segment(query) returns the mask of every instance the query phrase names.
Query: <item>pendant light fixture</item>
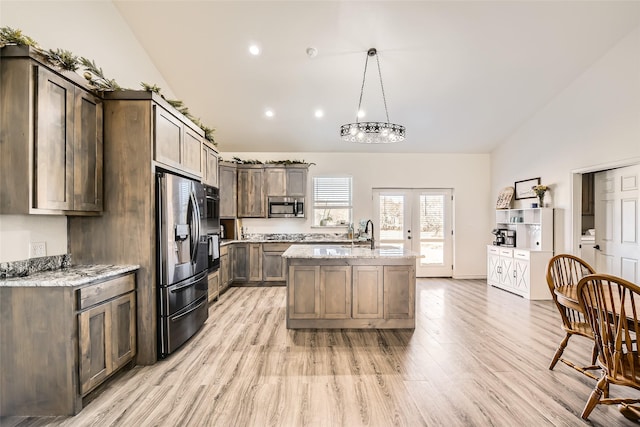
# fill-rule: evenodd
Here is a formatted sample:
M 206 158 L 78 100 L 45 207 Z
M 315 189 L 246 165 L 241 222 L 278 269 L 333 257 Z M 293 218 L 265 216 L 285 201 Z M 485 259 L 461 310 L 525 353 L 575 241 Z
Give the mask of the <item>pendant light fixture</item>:
M 366 143 L 371 144 L 391 143 L 403 141 L 405 138 L 405 127 L 401 125 L 390 123 L 380 68 L 379 59 L 375 47 L 368 50 L 365 63 L 363 79 L 357 113 L 355 123 L 344 124 L 340 128 L 340 135 L 343 140 L 350 142 Z M 373 122 L 359 122 L 359 116 L 361 107 L 369 57 L 376 57 L 379 78 L 386 117 L 386 122 L 377 121 Z

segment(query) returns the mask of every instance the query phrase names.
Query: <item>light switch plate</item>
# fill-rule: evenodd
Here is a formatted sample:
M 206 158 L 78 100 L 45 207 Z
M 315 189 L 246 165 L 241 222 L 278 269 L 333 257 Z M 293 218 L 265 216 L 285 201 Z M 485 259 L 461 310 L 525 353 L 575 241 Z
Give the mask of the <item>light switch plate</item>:
M 46 256 L 46 242 L 31 242 L 30 245 L 30 258 L 35 258 L 42 257 Z

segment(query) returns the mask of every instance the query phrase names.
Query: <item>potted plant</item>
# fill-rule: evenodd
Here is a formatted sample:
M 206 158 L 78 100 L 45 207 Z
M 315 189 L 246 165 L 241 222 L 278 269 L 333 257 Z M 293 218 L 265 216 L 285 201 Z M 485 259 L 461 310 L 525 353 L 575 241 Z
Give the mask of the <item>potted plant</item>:
M 323 217 L 320 221 L 320 226 L 327 226 L 331 224 L 333 220 L 333 219 L 331 216 L 330 209 L 328 210 L 325 209 L 324 213 L 323 211 Z

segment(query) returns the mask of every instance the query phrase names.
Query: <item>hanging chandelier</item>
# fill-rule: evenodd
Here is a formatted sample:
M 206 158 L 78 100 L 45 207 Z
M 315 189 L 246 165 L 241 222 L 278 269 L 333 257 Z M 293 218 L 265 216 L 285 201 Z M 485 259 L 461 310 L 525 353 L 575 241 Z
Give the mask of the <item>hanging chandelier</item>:
M 368 50 L 365 63 L 363 79 L 357 113 L 355 123 L 344 124 L 340 128 L 340 135 L 342 139 L 348 142 L 353 142 L 373 144 L 391 143 L 403 141 L 405 138 L 405 127 L 401 125 L 390 123 L 384 90 L 382 81 L 379 61 L 376 48 L 372 48 Z M 371 122 L 359 122 L 359 115 L 361 107 L 366 76 L 368 61 L 371 56 L 376 57 L 379 78 L 386 117 L 386 122 L 377 121 Z

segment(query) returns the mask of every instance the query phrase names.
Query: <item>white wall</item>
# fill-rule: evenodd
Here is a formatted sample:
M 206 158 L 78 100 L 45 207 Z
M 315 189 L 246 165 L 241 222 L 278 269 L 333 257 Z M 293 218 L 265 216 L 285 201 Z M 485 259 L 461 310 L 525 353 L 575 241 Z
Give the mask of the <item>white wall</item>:
M 560 210 L 556 218 L 556 252 L 574 252 L 572 233 L 572 171 L 585 168 L 598 169 L 598 165 L 640 161 L 640 27 L 637 27 L 561 93 L 519 129 L 492 154 L 491 192 L 495 199 L 501 188 L 513 185 L 515 181 L 541 176 L 543 184 L 551 185 L 550 195 L 545 195 L 545 202 Z M 516 208 L 536 200 L 528 199 L 516 203 Z
M 454 192 L 454 221 L 455 237 L 454 260 L 454 276 L 458 278 L 482 277 L 486 274 L 485 245 L 493 239 L 490 233 L 494 217 L 490 207 L 495 205 L 489 194 L 490 163 L 488 154 L 389 154 L 319 153 L 225 153 L 221 157 L 229 160 L 235 156 L 247 160 L 302 160 L 315 164 L 309 168 L 308 194 L 311 194 L 312 176 L 345 174 L 353 176 L 354 210 L 354 221 L 372 218 L 372 188 L 452 188 Z M 306 220 L 290 219 L 243 219 L 242 224 L 251 233 L 288 232 L 323 232 L 323 229 L 311 229 L 312 217 L 308 214 Z M 345 229 L 335 229 L 336 232 L 345 232 Z
M 175 97 L 171 89 L 110 1 L 13 1 L 1 0 L 0 5 L 0 25 L 22 30 L 23 34 L 33 37 L 43 49 L 54 49 L 61 48 L 95 61 L 98 66 L 102 68 L 107 77 L 115 79 L 121 87 L 140 89 L 140 81 L 156 84 L 162 88 L 165 95 Z M 29 258 L 29 242 L 38 242 L 45 241 L 47 245 L 47 255 L 59 255 L 67 252 L 67 238 L 66 217 L 57 217 L 38 215 L 25 216 L 15 215 L 0 215 L 0 262 L 20 260 Z

